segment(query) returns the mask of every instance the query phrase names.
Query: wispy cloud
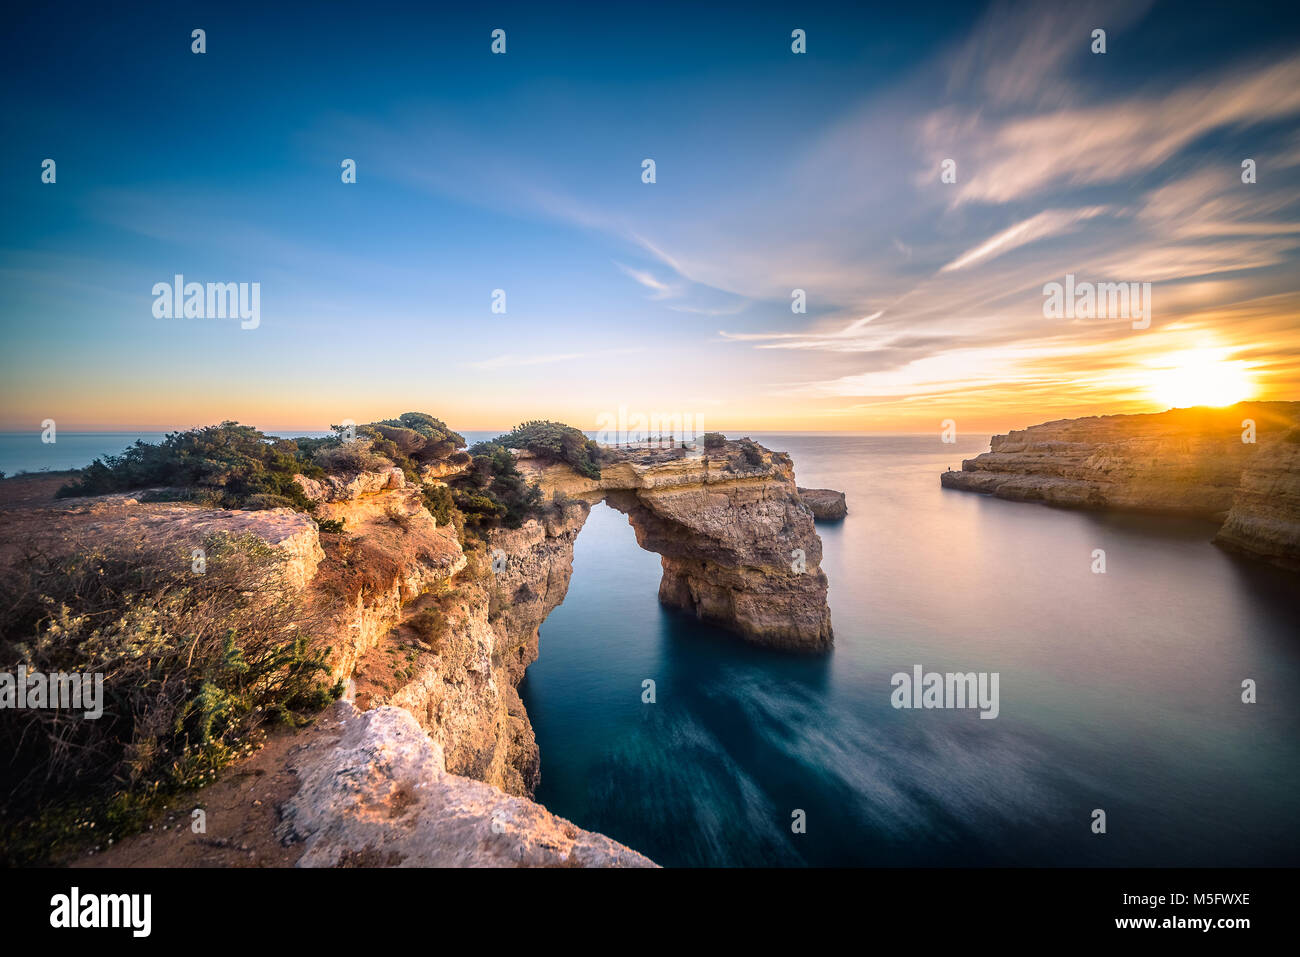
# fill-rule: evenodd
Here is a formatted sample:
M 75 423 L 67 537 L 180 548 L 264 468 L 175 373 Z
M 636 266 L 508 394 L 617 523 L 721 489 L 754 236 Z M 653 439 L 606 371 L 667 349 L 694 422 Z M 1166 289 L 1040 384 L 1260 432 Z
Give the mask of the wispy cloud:
M 616 261 L 615 265 L 625 274 L 646 288 L 651 290 L 654 294 L 651 298 L 656 299 L 665 299 L 680 295 L 680 287 L 674 286 L 659 280 L 649 271 L 632 268 Z
M 863 332 L 869 324 L 883 315 L 883 311 L 878 311 L 870 315 L 854 320 L 840 330 L 822 334 L 803 333 L 730 333 L 720 330 L 719 337 L 733 341 L 762 343 L 756 348 L 777 349 L 821 349 L 831 351 L 843 350 L 849 344 L 859 344 L 863 342 Z
M 1043 238 L 1061 233 L 1081 222 L 1099 215 L 1106 211 L 1106 207 L 1091 207 L 1077 210 L 1045 210 L 1004 230 L 942 267 L 941 272 L 948 272 L 964 268 L 973 264 L 991 259 Z
M 959 151 L 961 158 L 955 200 L 961 202 L 1002 203 L 1068 188 L 1111 183 L 1153 170 L 1208 133 L 1228 126 L 1240 130 L 1300 114 L 1300 57 L 1291 57 L 1260 67 L 1254 66 L 1222 71 L 1214 78 L 1172 91 L 1144 93 L 1098 104 L 1000 116 L 954 106 L 935 111 L 921 125 L 922 142 L 931 166 Z
M 578 352 L 535 355 L 502 354 L 488 359 L 467 363 L 470 368 L 484 370 L 543 365 L 580 360 L 588 360 L 621 355 L 633 354 L 642 351 L 638 348 L 621 348 L 587 352 Z

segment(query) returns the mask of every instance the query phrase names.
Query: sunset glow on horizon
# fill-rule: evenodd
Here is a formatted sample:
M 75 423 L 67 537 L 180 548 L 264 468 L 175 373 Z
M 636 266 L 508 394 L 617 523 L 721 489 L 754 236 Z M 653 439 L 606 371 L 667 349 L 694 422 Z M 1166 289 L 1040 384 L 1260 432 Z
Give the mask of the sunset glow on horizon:
M 1152 375 L 1151 394 L 1156 402 L 1172 408 L 1183 408 L 1195 406 L 1223 407 L 1252 398 L 1254 389 L 1247 363 L 1225 359 L 1223 350 L 1203 349 L 1167 356 Z
M 1084 9 L 1046 4 L 1013 14 L 999 6 L 807 16 L 808 56 L 791 56 L 784 12 L 692 13 L 688 30 L 673 16 L 649 25 L 625 12 L 597 26 L 517 10 L 509 57 L 450 40 L 438 58 L 396 18 L 373 17 L 351 29 L 263 9 L 213 14 L 210 35 L 235 38 L 199 58 L 169 36 L 190 31 L 179 14 L 126 15 L 57 35 L 59 54 L 104 77 L 96 99 L 42 72 L 52 40 L 20 23 L 4 113 L 10 137 L 0 264 L 6 334 L 0 429 L 165 430 L 236 420 L 270 431 L 316 430 L 420 409 L 464 430 L 495 430 L 540 417 L 590 430 L 617 407 L 694 416 L 723 430 L 925 432 L 952 418 L 963 432 L 1000 432 L 1058 418 L 1300 397 L 1300 52 L 1283 31 L 1180 32 L 1178 11 L 1139 3 Z M 180 274 L 199 282 L 259 283 L 261 322 L 157 316 L 150 290 Z M 1145 317 L 1050 313 L 1045 285 L 1078 282 L 1150 289 Z M 1102 12 L 1113 43 L 1104 56 L 1090 54 L 1086 38 Z M 447 18 L 448 37 L 477 36 L 474 17 Z M 156 117 L 169 116 L 169 151 L 155 148 Z M 44 156 L 58 159 L 58 183 L 40 182 Z M 346 91 L 327 92 L 355 56 Z M 342 160 L 356 161 L 356 182 L 340 181 Z M 657 161 L 656 182 L 641 181 L 645 157 Z M 272 40 L 289 32 L 303 40 L 289 51 Z M 211 117 L 240 117 L 214 137 Z

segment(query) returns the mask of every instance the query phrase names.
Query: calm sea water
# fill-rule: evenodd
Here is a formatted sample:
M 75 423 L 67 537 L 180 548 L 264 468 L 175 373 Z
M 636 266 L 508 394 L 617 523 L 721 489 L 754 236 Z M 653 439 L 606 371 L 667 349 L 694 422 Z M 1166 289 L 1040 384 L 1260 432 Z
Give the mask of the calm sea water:
M 936 437 L 756 435 L 765 445 L 792 453 L 801 485 L 846 490 L 851 514 L 841 525 L 820 525 L 837 645 L 827 657 L 803 658 L 761 651 L 657 605 L 658 557 L 639 549 L 625 516 L 598 505 L 577 541 L 569 596 L 541 627 L 540 653 L 521 690 L 541 748 L 540 801 L 560 815 L 624 842 L 667 865 L 1300 865 L 1300 632 L 1296 578 L 1227 556 L 1210 544 L 1213 526 L 1161 518 L 1070 512 L 941 489 L 938 473 L 987 448 L 986 436 L 943 446 Z M 917 664 L 930 671 L 999 672 L 1001 717 L 981 721 L 976 711 L 892 709 L 890 676 Z M 1259 703 L 1240 702 L 1244 678 L 1258 681 Z M 1095 548 L 1106 549 L 1107 574 L 1090 572 Z M 1091 833 L 1093 809 L 1107 813 L 1107 834 Z M 792 810 L 806 811 L 807 833 L 791 833 Z M 657 683 L 657 704 L 640 701 L 645 678 Z
M 125 432 L 106 432 L 86 433 L 56 432 L 54 443 L 44 443 L 39 429 L 28 432 L 0 432 L 0 470 L 10 476 L 23 472 L 58 471 L 84 467 L 98 457 L 119 454 L 136 441 L 158 442 L 165 433 Z
M 162 432 L 56 432 L 54 443 L 43 443 L 39 429 L 27 432 L 0 432 L 0 471 L 10 476 L 23 472 L 58 471 L 85 467 L 97 458 L 119 454 L 139 440 L 149 443 L 158 443 L 167 434 Z M 304 436 L 321 437 L 329 432 L 298 432 L 277 433 L 285 437 Z

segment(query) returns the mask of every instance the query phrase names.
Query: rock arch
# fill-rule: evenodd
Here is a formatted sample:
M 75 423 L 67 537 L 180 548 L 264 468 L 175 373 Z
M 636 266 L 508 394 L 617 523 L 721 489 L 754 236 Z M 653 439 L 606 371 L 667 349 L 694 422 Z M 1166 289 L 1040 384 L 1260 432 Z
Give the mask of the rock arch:
M 820 566 L 822 547 L 810 511 L 798 496 L 790 457 L 753 446 L 761 451 L 761 461 L 753 464 L 725 455 L 686 455 L 684 450 L 627 453 L 617 462 L 604 466 L 600 480 L 585 479 L 563 464 L 540 462 L 524 453 L 519 456 L 520 470 L 541 486 L 547 498 L 580 498 L 593 505 L 602 500 L 628 517 L 641 547 L 659 554 L 663 571 L 659 589 L 660 602 L 737 633 L 751 643 L 790 651 L 821 652 L 832 647 L 833 634 L 827 597 L 828 581 Z

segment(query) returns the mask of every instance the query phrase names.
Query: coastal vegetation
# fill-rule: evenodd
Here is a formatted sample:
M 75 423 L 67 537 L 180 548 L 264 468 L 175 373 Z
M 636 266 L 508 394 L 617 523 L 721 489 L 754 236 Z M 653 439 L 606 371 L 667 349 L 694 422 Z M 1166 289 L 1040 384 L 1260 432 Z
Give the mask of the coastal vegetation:
M 580 474 L 588 478 L 596 479 L 600 478 L 600 446 L 577 429 L 567 425 L 547 420 L 531 420 L 488 442 L 480 443 L 470 450 L 471 454 L 486 452 L 492 446 L 500 446 L 509 449 L 524 449 L 545 460 L 567 464 Z
M 269 437 L 254 428 L 226 420 L 219 425 L 172 433 L 156 444 L 139 441 L 119 455 L 96 459 L 57 493 L 60 497 L 85 496 L 159 487 L 174 491 L 162 497 L 190 499 L 218 507 L 268 508 L 282 506 L 305 510 L 311 505 L 293 478 L 298 473 L 313 479 L 325 474 L 325 469 L 315 461 L 315 455 L 339 445 L 337 438 L 286 440 Z
M 407 412 L 395 419 L 383 420 L 356 428 L 358 439 L 368 439 L 371 454 L 384 458 L 389 464 L 399 466 L 410 480 L 418 481 L 420 470 L 423 466 L 445 463 L 454 466 L 462 466 L 469 462 L 469 456 L 461 450 L 467 444 L 463 436 L 449 429 L 443 421 L 425 413 Z
M 410 480 L 419 482 L 421 467 L 434 464 L 465 465 L 470 458 L 459 450 L 466 441 L 441 421 L 424 413 L 405 413 L 397 418 L 355 427 L 355 438 L 348 427 L 332 426 L 333 435 L 319 438 L 282 439 L 233 421 L 169 434 L 159 444 L 138 441 L 120 455 L 98 458 L 58 492 L 60 497 L 86 496 L 150 488 L 165 490 L 152 498 L 185 498 L 218 507 L 258 508 L 287 507 L 310 512 L 311 504 L 293 477 L 321 478 L 326 475 L 400 467 Z
M 96 720 L 60 708 L 34 707 L 0 710 L 0 743 L 4 765 L 0 795 L 0 856 L 7 863 L 40 863 L 79 843 L 109 841 L 138 828 L 169 795 L 208 783 L 220 768 L 254 749 L 267 726 L 300 723 L 343 692 L 340 684 L 328 682 L 327 653 L 309 645 L 313 614 L 274 583 L 283 554 L 255 537 L 214 536 L 205 543 L 206 569 L 194 575 L 188 549 L 122 542 L 88 552 L 64 556 L 28 555 L 7 574 L 0 589 L 0 670 L 10 675 L 103 676 Z
M 542 509 L 542 493 L 516 469 L 513 452 L 523 449 L 544 460 L 566 463 L 586 477 L 600 477 L 599 448 L 577 429 L 557 422 L 528 421 L 509 432 L 464 451 L 465 439 L 441 420 L 425 413 L 409 412 L 396 417 L 350 428 L 332 425 L 332 436 L 285 440 L 232 421 L 168 435 L 158 444 L 139 441 L 120 455 L 98 458 L 58 491 L 60 497 L 86 496 L 145 489 L 144 501 L 183 500 L 216 507 L 255 509 L 286 507 L 310 513 L 317 507 L 293 476 L 314 479 L 396 467 L 422 489 L 426 506 L 439 524 L 477 531 L 500 525 L 515 528 Z M 341 533 L 338 521 L 320 520 L 322 532 Z M 446 484 L 428 478 L 428 470 L 449 477 Z
M 479 443 L 474 447 L 469 469 L 452 480 L 454 503 L 463 516 L 465 527 L 475 530 L 499 524 L 516 529 L 542 505 L 542 494 L 537 485 L 528 483 L 516 467 L 514 457 L 506 447 L 494 443 Z
M 545 461 L 565 463 L 587 478 L 600 478 L 600 451 L 598 445 L 576 428 L 547 420 L 533 420 L 493 439 L 475 444 L 469 451 L 471 461 L 468 469 L 452 481 L 455 505 L 464 517 L 466 527 L 475 530 L 497 524 L 516 529 L 528 518 L 538 514 L 544 505 L 542 492 L 535 484 L 528 483 L 516 466 L 512 450 L 525 450 Z

